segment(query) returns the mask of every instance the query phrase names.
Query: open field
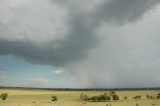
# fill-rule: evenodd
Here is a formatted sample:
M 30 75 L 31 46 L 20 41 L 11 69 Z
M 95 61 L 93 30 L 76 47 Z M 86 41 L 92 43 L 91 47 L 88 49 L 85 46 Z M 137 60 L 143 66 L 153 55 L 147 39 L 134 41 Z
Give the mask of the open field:
M 120 100 L 116 101 L 108 102 L 83 102 L 78 99 L 81 93 L 85 93 L 89 96 L 92 96 L 101 94 L 105 92 L 106 91 L 101 92 L 103 91 L 60 91 L 34 90 L 8 90 L 2 89 L 1 88 L 0 93 L 8 93 L 9 95 L 7 99 L 7 100 L 4 101 L 0 100 L 0 106 L 106 106 L 106 104 L 113 106 L 136 106 L 136 104 L 139 104 L 139 106 L 160 106 L 160 99 L 148 99 L 146 98 L 146 94 L 148 94 L 154 96 L 160 92 L 157 90 L 139 91 L 117 91 L 116 93 L 120 96 Z M 58 101 L 55 103 L 51 101 L 51 97 L 52 95 L 56 95 L 58 97 Z M 133 100 L 132 98 L 137 95 L 141 95 L 142 97 L 142 99 L 138 100 Z M 121 99 L 125 96 L 129 97 L 128 98 L 128 100 L 125 100 Z

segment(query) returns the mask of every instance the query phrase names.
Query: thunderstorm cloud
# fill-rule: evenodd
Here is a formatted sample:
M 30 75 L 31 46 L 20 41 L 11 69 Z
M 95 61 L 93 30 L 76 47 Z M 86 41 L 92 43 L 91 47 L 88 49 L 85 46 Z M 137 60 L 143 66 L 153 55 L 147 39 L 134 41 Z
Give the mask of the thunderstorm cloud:
M 13 0 L 0 0 L 0 56 L 9 56 L 11 55 L 23 59 L 33 64 L 49 65 L 61 69 L 65 68 L 73 74 L 78 80 L 82 88 L 83 87 L 149 87 L 158 86 L 160 83 L 160 79 L 158 75 L 160 74 L 160 42 L 159 44 L 160 37 L 158 36 L 160 32 L 158 28 L 160 27 L 159 21 L 160 15 L 160 10 L 159 6 L 160 0 L 78 0 Z M 40 80 L 45 82 L 47 80 Z

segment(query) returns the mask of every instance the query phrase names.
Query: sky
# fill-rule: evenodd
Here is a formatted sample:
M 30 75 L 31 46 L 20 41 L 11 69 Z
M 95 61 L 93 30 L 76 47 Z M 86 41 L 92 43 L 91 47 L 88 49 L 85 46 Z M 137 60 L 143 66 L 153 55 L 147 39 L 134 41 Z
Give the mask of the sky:
M 160 83 L 160 36 L 159 37 L 160 31 L 159 29 L 160 25 L 160 0 L 0 0 L 0 86 L 23 87 L 59 88 L 115 88 L 159 87 Z

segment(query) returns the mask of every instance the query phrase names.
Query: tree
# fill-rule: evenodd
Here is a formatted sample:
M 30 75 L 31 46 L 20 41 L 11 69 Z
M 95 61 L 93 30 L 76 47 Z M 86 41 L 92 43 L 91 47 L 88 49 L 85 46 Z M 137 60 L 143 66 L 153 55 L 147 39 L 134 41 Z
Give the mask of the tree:
M 6 100 L 8 96 L 8 93 L 2 93 L 0 96 L 1 99 L 2 97 L 2 100 Z

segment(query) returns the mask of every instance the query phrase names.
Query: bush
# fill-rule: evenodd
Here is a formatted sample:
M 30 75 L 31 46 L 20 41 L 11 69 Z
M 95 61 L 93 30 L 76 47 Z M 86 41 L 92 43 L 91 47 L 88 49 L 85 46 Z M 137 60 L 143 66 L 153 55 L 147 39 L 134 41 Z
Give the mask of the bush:
M 106 99 L 106 95 L 103 95 L 103 94 L 99 96 L 99 101 L 105 101 Z
M 112 96 L 116 94 L 116 92 L 115 91 L 111 91 L 110 93 L 109 91 L 109 95 Z
M 119 100 L 119 96 L 115 94 L 113 95 L 112 96 L 113 100 Z
M 0 96 L 1 99 L 2 97 L 2 100 L 6 100 L 8 96 L 8 93 L 2 93 Z
M 160 99 L 160 95 L 157 95 L 156 98 Z
M 138 95 L 134 97 L 132 98 L 134 99 L 141 99 L 141 97 L 142 96 Z
M 153 96 L 149 96 L 150 100 L 151 99 L 155 98 Z
M 106 100 L 111 100 L 111 97 L 110 96 L 106 96 Z
M 122 98 L 125 100 L 127 100 L 129 98 L 126 96 Z
M 150 97 L 147 93 L 146 98 L 150 98 Z
M 83 97 L 83 100 L 87 101 L 89 98 L 86 93 Z
M 98 101 L 99 99 L 99 97 L 97 96 L 93 96 L 89 99 L 92 101 Z
M 83 100 L 84 96 L 83 92 L 82 94 L 81 92 L 79 99 L 82 100 Z
M 107 101 L 111 100 L 112 97 L 114 101 L 115 100 L 119 100 L 119 96 L 114 92 L 110 92 L 113 94 L 111 95 L 109 94 L 108 96 L 107 93 L 102 94 L 98 96 L 95 96 L 89 97 L 85 94 L 82 93 L 82 95 L 81 93 L 79 99 L 84 101 L 88 101 L 97 102 Z
M 105 93 L 101 96 L 104 96 L 104 100 L 111 100 L 111 98 L 108 94 L 107 96 L 107 93 Z
M 109 92 L 112 94 L 113 94 L 117 93 L 114 91 Z
M 117 95 L 115 91 L 111 91 L 110 93 L 109 91 L 109 94 L 112 98 L 114 100 L 119 100 L 119 96 Z
M 86 101 L 90 99 L 87 94 L 82 94 L 84 93 L 80 94 L 80 95 L 79 99 L 82 100 Z
M 58 101 L 58 100 L 57 96 L 52 96 L 52 101 Z
M 135 96 L 134 99 L 141 99 L 141 96 L 139 95 L 137 96 Z
M 104 101 L 111 100 L 111 97 L 103 94 L 99 95 L 101 96 L 92 96 L 89 100 L 96 102 L 97 101 Z
M 158 93 L 156 97 L 158 99 L 160 99 L 160 93 Z

